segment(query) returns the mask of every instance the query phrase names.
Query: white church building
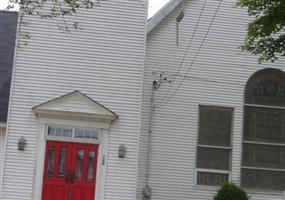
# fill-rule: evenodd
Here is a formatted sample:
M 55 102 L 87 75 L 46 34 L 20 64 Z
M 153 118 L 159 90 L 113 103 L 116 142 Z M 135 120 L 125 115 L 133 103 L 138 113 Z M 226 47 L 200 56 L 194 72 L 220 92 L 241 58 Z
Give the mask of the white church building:
M 274 63 L 258 64 L 257 57 L 239 49 L 245 37 L 249 18 L 246 10 L 237 7 L 235 0 L 171 0 L 151 18 L 147 20 L 147 1 L 107 0 L 90 10 L 82 9 L 75 15 L 66 17 L 67 23 L 78 20 L 80 29 L 69 32 L 61 32 L 56 25 L 63 22 L 61 18 L 41 19 L 37 16 L 24 16 L 28 24 L 18 26 L 14 57 L 9 67 L 12 78 L 10 88 L 9 105 L 4 106 L 0 128 L 1 177 L 0 198 L 4 200 L 205 200 L 212 200 L 221 183 L 232 182 L 244 188 L 252 200 L 283 200 L 285 187 L 285 59 L 280 59 Z M 29 32 L 30 37 L 21 37 Z M 50 4 L 43 9 L 49 9 Z

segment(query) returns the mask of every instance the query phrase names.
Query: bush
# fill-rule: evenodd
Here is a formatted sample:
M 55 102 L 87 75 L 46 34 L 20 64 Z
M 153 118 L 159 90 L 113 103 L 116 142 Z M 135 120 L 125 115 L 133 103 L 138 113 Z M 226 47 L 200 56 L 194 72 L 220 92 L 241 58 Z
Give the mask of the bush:
M 249 198 L 244 190 L 234 184 L 230 183 L 225 183 L 218 191 L 217 195 L 214 198 L 214 200 L 249 200 Z

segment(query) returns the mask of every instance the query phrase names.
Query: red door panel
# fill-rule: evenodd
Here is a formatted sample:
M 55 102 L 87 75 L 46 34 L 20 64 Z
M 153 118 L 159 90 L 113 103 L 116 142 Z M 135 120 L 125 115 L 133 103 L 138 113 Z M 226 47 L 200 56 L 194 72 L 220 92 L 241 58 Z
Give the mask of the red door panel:
M 54 200 L 59 199 L 57 200 L 67 199 L 68 186 L 65 181 L 65 174 L 70 164 L 71 156 L 71 147 L 69 143 L 59 142 L 61 143 L 55 142 L 47 142 L 44 174 L 44 176 L 43 199 L 48 200 Z
M 94 199 L 95 191 L 96 175 L 97 157 L 98 147 L 97 145 L 75 144 L 74 144 L 73 148 L 73 152 L 72 167 L 74 170 L 75 178 L 74 176 L 73 184 L 71 184 L 71 187 L 72 197 L 74 197 L 74 200 L 82 200 L 80 199 L 92 200 Z
M 60 142 L 48 141 L 46 150 L 44 174 L 42 200 L 94 200 L 95 195 L 96 177 L 96 173 L 98 154 L 98 145 L 92 144 L 84 144 L 74 143 Z

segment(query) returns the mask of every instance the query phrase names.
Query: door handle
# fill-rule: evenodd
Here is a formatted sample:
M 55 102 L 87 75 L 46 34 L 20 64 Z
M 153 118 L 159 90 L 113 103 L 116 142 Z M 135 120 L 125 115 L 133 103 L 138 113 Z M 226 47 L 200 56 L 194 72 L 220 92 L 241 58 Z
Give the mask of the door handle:
M 66 170 L 64 178 L 65 178 L 65 182 L 68 183 L 72 182 L 71 181 L 71 171 L 70 170 Z
M 65 182 L 67 183 L 71 183 L 72 184 L 73 183 L 75 178 L 75 174 L 74 171 L 68 170 L 67 170 L 65 174 Z
M 71 171 L 70 174 L 70 183 L 72 184 L 73 183 L 75 178 L 75 174 L 74 171 Z

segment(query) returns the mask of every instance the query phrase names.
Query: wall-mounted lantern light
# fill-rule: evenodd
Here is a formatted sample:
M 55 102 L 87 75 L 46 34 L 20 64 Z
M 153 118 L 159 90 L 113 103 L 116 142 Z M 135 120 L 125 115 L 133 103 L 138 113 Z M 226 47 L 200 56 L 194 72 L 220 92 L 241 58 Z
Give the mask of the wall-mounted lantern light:
M 26 139 L 22 136 L 23 137 L 19 138 L 18 145 L 18 150 L 20 151 L 24 151 L 25 149 L 26 143 Z
M 125 148 L 124 144 L 121 144 L 119 147 L 118 153 L 118 157 L 121 158 L 125 158 L 126 150 L 126 146 Z

